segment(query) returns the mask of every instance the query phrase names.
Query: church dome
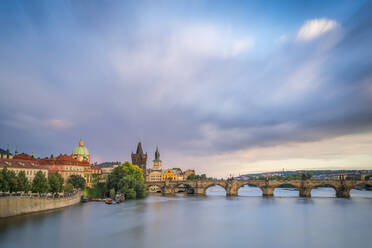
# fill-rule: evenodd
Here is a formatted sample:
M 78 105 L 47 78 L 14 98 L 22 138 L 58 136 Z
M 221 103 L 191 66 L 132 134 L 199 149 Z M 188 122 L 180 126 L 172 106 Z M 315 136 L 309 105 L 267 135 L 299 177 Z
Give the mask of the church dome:
M 85 158 L 90 156 L 90 154 L 88 150 L 84 145 L 84 143 L 81 139 L 79 142 L 79 145 L 73 150 L 72 155 L 85 157 Z

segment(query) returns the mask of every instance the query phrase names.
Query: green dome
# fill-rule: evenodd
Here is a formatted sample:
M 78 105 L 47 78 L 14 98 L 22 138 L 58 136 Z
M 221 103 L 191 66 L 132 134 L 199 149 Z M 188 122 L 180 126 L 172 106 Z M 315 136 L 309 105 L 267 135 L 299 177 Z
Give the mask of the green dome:
M 73 150 L 72 155 L 82 155 L 84 157 L 90 156 L 90 154 L 88 150 L 84 145 L 83 141 L 81 140 L 80 139 L 79 145 Z
M 86 147 L 82 147 L 78 146 L 79 147 L 76 147 L 73 151 L 72 155 L 79 155 L 88 156 L 90 155 L 88 149 Z

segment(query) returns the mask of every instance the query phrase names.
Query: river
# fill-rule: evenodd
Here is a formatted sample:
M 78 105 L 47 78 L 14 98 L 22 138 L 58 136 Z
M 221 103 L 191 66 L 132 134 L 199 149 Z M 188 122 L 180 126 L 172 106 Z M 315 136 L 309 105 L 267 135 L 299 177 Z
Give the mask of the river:
M 261 192 L 257 188 L 245 187 L 240 190 L 238 197 L 224 197 L 225 192 L 218 187 L 209 188 L 207 197 L 200 197 L 178 194 L 173 197 L 167 197 L 152 195 L 143 200 L 129 201 L 119 205 L 111 205 L 95 202 L 80 204 L 59 210 L 4 219 L 0 219 L 0 247 L 5 248 L 93 247 L 158 248 L 235 247 L 294 247 L 367 247 L 371 246 L 372 222 L 372 192 L 353 190 L 351 199 L 336 199 L 332 189 L 319 189 L 312 192 L 313 197 L 308 199 L 298 198 L 298 191 L 282 189 L 276 190 L 273 198 L 260 197 Z

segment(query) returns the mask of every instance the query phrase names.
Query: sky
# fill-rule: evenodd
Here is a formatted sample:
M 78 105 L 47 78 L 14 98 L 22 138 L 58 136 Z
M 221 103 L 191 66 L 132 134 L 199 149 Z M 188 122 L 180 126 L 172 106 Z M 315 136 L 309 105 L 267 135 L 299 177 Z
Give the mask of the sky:
M 42 157 L 63 153 L 70 154 L 80 139 L 84 140 L 94 162 L 127 161 L 141 140 L 150 167 L 158 144 L 164 168 L 176 166 L 217 177 L 264 171 L 314 169 L 372 169 L 372 2 L 355 0 L 345 1 L 89 1 L 76 0 L 72 1 L 31 1 L 5 0 L 0 2 L 0 147 L 6 150 L 8 143 L 13 152 L 17 144 L 19 152 L 32 153 Z

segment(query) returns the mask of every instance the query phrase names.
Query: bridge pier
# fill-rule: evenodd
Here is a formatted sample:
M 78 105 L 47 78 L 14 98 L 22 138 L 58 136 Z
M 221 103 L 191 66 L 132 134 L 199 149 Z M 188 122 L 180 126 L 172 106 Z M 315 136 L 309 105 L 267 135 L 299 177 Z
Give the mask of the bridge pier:
M 206 195 L 206 190 L 205 189 L 200 187 L 196 187 L 195 189 L 194 187 L 194 195 L 197 195 L 202 196 Z
M 336 197 L 339 198 L 350 198 L 350 189 L 344 188 L 346 187 L 342 187 L 338 189 L 336 189 Z
M 272 197 L 274 196 L 273 191 L 274 193 L 275 188 L 267 185 L 259 188 L 261 189 L 263 193 L 263 197 Z
M 159 187 L 164 195 L 175 195 L 175 190 L 180 184 L 186 185 L 190 188 L 194 189 L 194 195 L 205 195 L 208 188 L 214 185 L 218 185 L 224 188 L 227 196 L 237 196 L 239 188 L 245 185 L 250 184 L 254 185 L 260 188 L 264 197 L 272 197 L 275 187 L 285 184 L 290 184 L 296 187 L 299 191 L 299 197 L 311 197 L 311 189 L 324 185 L 334 188 L 336 191 L 336 196 L 342 198 L 350 198 L 350 190 L 357 185 L 366 184 L 372 186 L 372 183 L 368 181 L 354 180 L 315 180 L 308 179 L 304 180 L 294 180 L 290 181 L 286 180 L 199 180 L 195 181 L 191 180 L 182 181 L 182 182 L 177 181 L 151 182 L 147 181 L 146 184 L 148 187 L 153 186 Z
M 302 187 L 304 188 L 300 188 L 299 191 L 299 196 L 302 197 L 307 197 L 305 198 L 311 197 L 311 188 L 310 188 Z
M 170 196 L 175 194 L 172 188 L 168 187 L 164 187 L 162 191 L 162 194 L 165 196 Z
M 230 190 L 226 191 L 226 196 L 238 196 L 238 194 L 237 190 Z

